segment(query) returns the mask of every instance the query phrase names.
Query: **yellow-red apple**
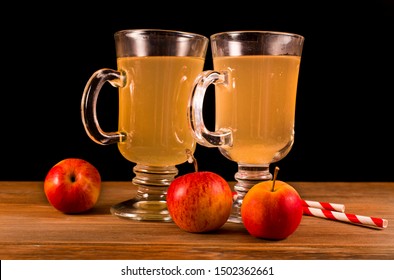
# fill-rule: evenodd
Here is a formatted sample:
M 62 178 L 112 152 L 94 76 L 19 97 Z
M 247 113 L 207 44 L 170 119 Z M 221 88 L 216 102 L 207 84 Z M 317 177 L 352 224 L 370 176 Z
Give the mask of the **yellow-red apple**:
M 200 171 L 185 174 L 174 179 L 170 185 L 167 192 L 167 207 L 172 219 L 177 226 L 186 231 L 196 233 L 208 232 L 217 230 L 225 224 L 230 215 L 232 207 L 232 191 L 227 181 L 222 177 L 215 173 L 207 171 Z
M 253 236 L 259 238 L 275 240 L 285 239 L 293 233 L 298 227 L 301 221 L 303 213 L 302 200 L 299 194 L 294 187 L 285 182 L 276 180 L 277 181 L 263 181 L 253 186 L 244 197 L 241 207 L 242 222 L 249 233 Z
M 48 200 L 53 207 L 62 212 L 68 214 L 84 212 L 93 208 L 98 200 L 101 190 L 101 177 L 97 168 L 87 161 L 79 158 L 67 158 L 59 162 L 52 167 L 47 174 L 44 181 L 44 191 Z

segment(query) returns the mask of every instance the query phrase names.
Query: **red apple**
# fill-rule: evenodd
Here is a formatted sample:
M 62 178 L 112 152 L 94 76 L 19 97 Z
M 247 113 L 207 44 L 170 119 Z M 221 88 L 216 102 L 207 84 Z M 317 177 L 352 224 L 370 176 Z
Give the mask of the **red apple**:
M 48 172 L 44 181 L 44 191 L 47 198 L 51 205 L 58 210 L 64 213 L 79 213 L 84 212 L 93 208 L 98 200 L 101 190 L 101 177 L 99 171 L 90 163 L 82 159 L 74 158 L 67 158 L 54 165 Z
M 200 171 L 185 174 L 174 179 L 170 185 L 167 192 L 167 207 L 172 219 L 177 226 L 186 231 L 196 233 L 208 232 L 217 230 L 225 224 L 230 215 L 232 207 L 232 192 L 228 183 L 223 177 L 215 173 L 207 171 Z
M 279 240 L 284 239 L 291 235 L 298 227 L 301 221 L 303 213 L 302 200 L 299 194 L 294 187 L 285 182 L 276 180 L 277 181 L 264 181 L 259 183 L 252 187 L 244 197 L 241 207 L 241 214 L 243 223 L 248 232 L 253 236 L 259 238 L 275 240 Z

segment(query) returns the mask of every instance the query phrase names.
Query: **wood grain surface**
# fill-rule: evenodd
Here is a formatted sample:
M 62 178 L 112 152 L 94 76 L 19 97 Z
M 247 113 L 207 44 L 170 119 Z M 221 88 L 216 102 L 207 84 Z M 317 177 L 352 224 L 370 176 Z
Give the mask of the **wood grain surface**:
M 169 260 L 180 259 L 193 260 L 226 259 L 315 260 L 344 260 L 348 259 L 389 260 L 394 259 L 394 227 L 390 223 L 394 218 L 394 183 L 390 182 L 288 182 L 298 190 L 302 199 L 345 204 L 347 213 L 384 218 L 389 221 L 387 228 L 378 229 L 304 215 L 299 227 L 293 234 L 284 240 L 272 241 L 252 237 L 241 224 L 226 223 L 219 231 L 204 234 L 190 233 L 181 230 L 173 223 L 141 222 L 115 217 L 110 212 L 110 206 L 133 197 L 136 192 L 136 187 L 129 182 L 103 182 L 101 196 L 95 208 L 85 214 L 67 215 L 55 210 L 48 202 L 43 191 L 43 182 L 26 182 L 2 181 L 0 185 L 0 259 L 5 260 L 122 260 L 131 259 L 149 260 L 165 259 Z

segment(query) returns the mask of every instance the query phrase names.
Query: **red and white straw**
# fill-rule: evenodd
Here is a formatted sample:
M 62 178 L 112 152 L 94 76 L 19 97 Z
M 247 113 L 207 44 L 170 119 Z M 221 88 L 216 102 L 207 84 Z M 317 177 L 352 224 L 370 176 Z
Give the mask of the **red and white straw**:
M 333 211 L 344 212 L 345 210 L 345 206 L 342 204 L 326 202 L 320 202 L 308 200 L 303 200 L 303 206 L 307 207 L 311 207 L 315 208 L 328 210 Z
M 388 220 L 380 218 L 351 214 L 340 212 L 327 210 L 303 206 L 303 214 L 306 215 L 318 217 L 333 220 L 362 225 L 375 227 L 382 228 L 386 228 L 388 224 Z
M 386 228 L 388 224 L 388 220 L 376 217 L 365 216 L 353 214 L 345 213 L 345 205 L 337 203 L 326 202 L 322 202 L 307 200 L 302 200 L 303 208 L 303 214 L 306 215 L 318 217 L 333 220 L 355 224 L 374 227 L 381 228 Z M 233 200 L 236 200 L 237 194 L 234 190 L 233 195 Z
M 307 200 L 302 200 L 302 205 L 305 207 L 310 207 L 320 209 L 328 210 L 333 211 L 344 212 L 345 210 L 345 205 L 336 203 L 326 202 L 322 202 Z M 236 200 L 238 195 L 236 191 L 233 191 L 233 198 L 234 202 Z

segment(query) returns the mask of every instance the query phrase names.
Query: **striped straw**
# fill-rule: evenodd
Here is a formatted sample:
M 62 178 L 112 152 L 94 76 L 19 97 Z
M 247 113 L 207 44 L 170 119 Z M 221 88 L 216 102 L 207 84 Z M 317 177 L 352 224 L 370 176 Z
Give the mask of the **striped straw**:
M 303 200 L 303 206 L 316 208 L 321 209 L 323 209 L 333 211 L 344 212 L 345 210 L 345 206 L 342 204 L 326 202 L 320 202 L 307 200 Z
M 345 205 L 336 203 L 326 202 L 322 202 L 307 200 L 302 200 L 302 205 L 306 207 L 310 207 L 314 208 L 327 210 L 340 212 L 344 212 L 345 210 Z M 233 200 L 235 201 L 236 200 L 238 195 L 236 191 L 234 191 L 232 192 L 233 196 Z
M 388 220 L 380 218 L 364 216 L 339 212 L 322 209 L 312 208 L 314 207 L 309 207 L 303 206 L 303 214 L 327 219 L 345 222 L 350 223 L 367 226 L 371 226 L 381 228 L 386 228 L 388 224 Z

